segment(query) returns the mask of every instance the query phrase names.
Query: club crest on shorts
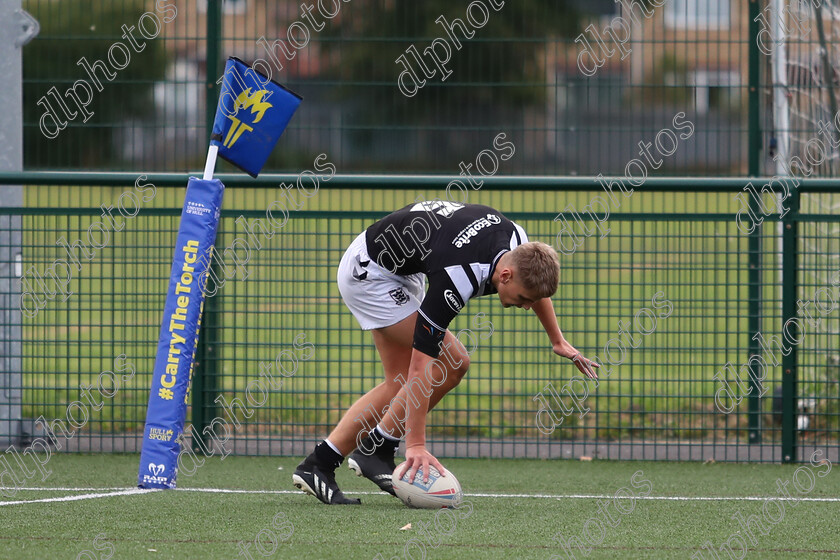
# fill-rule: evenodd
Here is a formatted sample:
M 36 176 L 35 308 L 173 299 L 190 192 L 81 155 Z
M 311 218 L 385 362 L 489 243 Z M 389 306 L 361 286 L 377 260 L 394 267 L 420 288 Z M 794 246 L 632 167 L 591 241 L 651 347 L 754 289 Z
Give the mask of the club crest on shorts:
M 390 295 L 397 305 L 403 305 L 409 302 L 409 296 L 404 292 L 403 288 L 398 288 L 393 290 L 389 291 L 389 295 Z

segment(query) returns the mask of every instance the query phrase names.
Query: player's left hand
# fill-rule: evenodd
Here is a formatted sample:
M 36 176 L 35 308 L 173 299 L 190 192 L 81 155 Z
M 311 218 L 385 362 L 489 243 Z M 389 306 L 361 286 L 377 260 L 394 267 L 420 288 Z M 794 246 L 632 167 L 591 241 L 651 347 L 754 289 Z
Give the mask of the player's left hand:
M 599 364 L 583 356 L 579 351 L 567 344 L 563 345 L 557 345 L 553 346 L 553 351 L 558 355 L 572 360 L 575 365 L 581 373 L 590 378 L 598 378 L 595 368 L 600 368 Z
M 398 475 L 400 480 L 406 472 L 406 469 L 410 469 L 409 476 L 409 481 L 414 481 L 418 470 L 422 467 L 424 484 L 428 482 L 429 470 L 430 465 L 436 468 L 441 474 L 441 476 L 445 476 L 445 469 L 433 455 L 422 445 L 416 445 L 406 449 L 406 461 L 401 465 L 402 469 Z

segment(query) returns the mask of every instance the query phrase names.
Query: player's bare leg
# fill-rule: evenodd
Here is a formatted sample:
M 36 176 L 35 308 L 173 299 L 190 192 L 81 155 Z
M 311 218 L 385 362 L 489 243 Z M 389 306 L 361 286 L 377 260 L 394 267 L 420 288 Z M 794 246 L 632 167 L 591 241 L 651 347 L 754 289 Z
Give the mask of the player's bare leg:
M 416 317 L 416 313 L 390 327 L 371 331 L 384 368 L 385 380 L 359 398 L 345 413 L 328 438 L 317 445 L 314 452 L 307 457 L 296 470 L 293 480 L 297 487 L 316 496 L 324 503 L 353 503 L 342 495 L 340 501 L 336 502 L 327 490 L 327 501 L 318 487 L 313 488 L 307 481 L 313 476 L 320 478 L 331 478 L 328 482 L 335 486 L 334 491 L 340 492 L 334 482 L 334 473 L 345 457 L 356 448 L 358 444 L 377 423 L 382 416 L 382 411 L 400 390 L 400 384 L 397 379 L 401 372 L 406 372 L 410 363 L 412 349 L 411 344 Z M 394 467 L 391 467 L 387 477 L 373 478 L 382 474 L 378 472 L 369 477 L 385 491 L 391 492 L 390 475 Z M 359 463 L 354 461 L 351 466 L 359 467 Z M 391 451 L 391 463 L 393 463 L 393 451 Z M 361 467 L 356 472 L 361 476 Z
M 365 476 L 374 482 L 384 491 L 392 493 L 391 484 L 391 474 L 394 469 L 394 457 L 403 429 L 389 408 L 393 400 L 404 419 L 406 413 L 402 403 L 408 403 L 411 397 L 403 387 L 410 363 L 417 312 L 394 325 L 371 331 L 384 368 L 385 380 L 357 400 L 347 411 L 327 439 L 316 447 L 315 451 L 297 469 L 313 469 L 307 463 L 320 463 L 322 473 L 329 476 L 348 453 L 359 447 L 349 458 L 348 465 L 360 476 Z M 445 379 L 436 388 L 424 381 L 411 383 L 411 391 L 422 391 L 430 397 L 430 409 L 439 402 L 441 398 L 458 384 L 469 366 L 468 354 L 452 333 L 447 331 L 444 340 L 444 347 L 448 349 L 448 357 L 440 357 L 445 373 L 436 370 L 436 376 L 445 375 Z M 380 419 L 384 422 L 389 415 L 391 419 L 372 431 Z M 295 485 L 306 491 L 306 485 L 299 484 L 303 480 L 295 480 Z M 312 493 L 327 503 L 319 494 L 317 488 Z M 439 376 L 434 383 L 439 383 Z
M 448 331 L 444 339 L 444 344 L 450 345 L 449 357 L 440 356 L 439 362 L 445 366 L 443 372 L 437 367 L 429 369 L 436 386 L 429 384 L 427 379 L 422 379 L 422 385 L 418 382 L 414 382 L 406 386 L 401 386 L 399 391 L 392 399 L 396 406 L 389 408 L 379 425 L 386 433 L 396 438 L 401 438 L 404 434 L 404 425 L 407 411 L 402 407 L 402 403 L 412 403 L 411 393 L 417 393 L 421 391 L 429 395 L 429 410 L 432 410 L 441 399 L 459 384 L 469 367 L 469 358 L 466 350 L 452 333 Z M 447 363 L 451 357 L 451 363 Z
M 404 419 L 415 395 L 421 393 L 429 398 L 429 409 L 433 408 L 445 394 L 458 385 L 469 366 L 469 358 L 467 352 L 452 333 L 447 331 L 443 343 L 446 350 L 440 359 L 440 367 L 433 368 L 435 375 L 432 385 L 426 380 L 413 380 L 404 388 L 406 381 L 405 375 L 409 368 L 416 313 L 400 323 L 373 332 L 376 345 L 386 369 L 386 381 L 396 378 L 397 383 L 387 385 L 388 391 L 381 391 L 375 398 L 386 397 L 386 400 L 373 400 L 371 392 L 360 398 L 328 438 L 332 444 L 334 437 L 343 444 L 357 448 L 348 458 L 348 465 L 359 476 L 364 476 L 378 485 L 382 490 L 393 494 L 391 475 L 395 467 L 394 458 L 403 430 L 398 418 Z M 380 413 L 387 410 L 383 419 Z
M 405 376 L 409 368 L 415 323 L 417 314 L 415 313 L 395 325 L 371 331 L 385 371 L 385 380 L 360 398 L 351 406 L 331 433 L 328 438 L 342 455 L 346 455 L 356 448 L 359 442 L 359 434 L 375 426 L 378 420 L 390 418 L 383 426 L 398 439 L 402 436 L 403 430 L 390 411 L 383 416 L 383 412 L 400 392 L 406 380 Z M 457 386 L 469 367 L 469 358 L 467 352 L 452 333 L 447 331 L 443 342 L 449 349 L 450 358 L 442 357 L 440 361 L 445 366 L 445 380 L 438 387 L 430 386 L 424 380 L 423 387 L 412 385 L 413 392 L 423 390 L 426 395 L 431 389 L 430 402 L 430 409 L 434 407 L 444 395 Z M 441 374 L 439 369 L 435 368 L 435 382 L 437 383 Z
M 360 440 L 374 427 L 382 416 L 381 412 L 401 389 L 396 377 L 408 370 L 412 350 L 411 343 L 417 314 L 415 313 L 391 327 L 371 331 L 384 368 L 385 380 L 357 400 L 347 411 L 327 439 L 317 445 L 314 452 L 299 465 L 293 478 L 295 486 L 314 495 L 326 503 L 351 503 L 344 497 L 338 502 L 325 500 L 317 487 L 312 489 L 306 482 L 317 467 L 322 479 L 329 476 L 334 486 L 334 472 L 345 456 L 355 449 Z M 390 484 L 391 467 L 386 481 L 383 477 L 377 478 L 369 477 L 385 491 L 392 492 Z M 391 451 L 390 463 L 393 463 L 393 451 Z M 358 462 L 352 464 L 358 467 Z
M 396 379 L 399 375 L 403 381 L 410 363 L 414 330 L 417 313 L 413 314 L 394 325 L 380 329 L 373 329 L 371 333 L 384 369 L 385 380 L 362 396 L 351 406 L 327 438 L 345 456 L 356 448 L 359 442 L 358 434 L 373 428 L 383 416 L 383 410 L 400 390 L 402 384 Z

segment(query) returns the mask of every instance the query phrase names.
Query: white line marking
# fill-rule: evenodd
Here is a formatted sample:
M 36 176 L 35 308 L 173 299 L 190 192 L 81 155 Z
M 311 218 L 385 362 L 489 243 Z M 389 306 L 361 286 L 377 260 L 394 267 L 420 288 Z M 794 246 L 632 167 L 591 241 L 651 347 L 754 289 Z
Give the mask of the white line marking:
M 500 498 L 564 499 L 630 499 L 662 501 L 764 501 L 770 499 L 776 499 L 781 501 L 828 502 L 840 502 L 840 497 L 793 497 L 789 498 L 781 496 L 749 496 L 745 497 L 729 496 L 710 497 L 706 496 L 639 496 L 633 497 L 596 494 L 525 494 L 503 493 L 465 493 L 465 497 Z M 153 492 L 157 490 L 117 487 L 112 488 L 58 487 L 53 488 L 43 487 L 19 487 L 16 491 L 31 491 L 35 492 L 56 491 L 99 492 L 108 491 L 108 494 L 94 494 L 64 498 L 52 498 L 43 500 L 0 502 L 0 506 L 18 503 L 33 503 L 43 501 L 71 501 L 71 499 L 85 499 L 115 495 Z M 257 490 L 210 488 L 177 488 L 175 492 L 191 492 L 227 494 L 289 495 L 303 494 L 298 490 Z M 355 491 L 347 494 L 362 495 L 379 495 L 385 493 L 373 491 Z M 13 489 L 0 487 L 0 491 Z
M 75 501 L 100 498 L 124 495 L 140 494 L 143 493 L 155 492 L 158 490 L 152 489 L 147 489 L 131 488 L 112 492 L 88 494 L 31 500 L 16 500 L 0 502 L 0 506 L 6 506 L 23 504 L 61 502 Z M 37 489 L 40 490 L 48 490 L 46 489 Z M 23 488 L 18 490 L 24 490 Z
M 780 496 L 770 496 L 758 497 L 754 496 L 744 497 L 709 497 L 701 496 L 697 497 L 675 496 L 639 496 L 589 495 L 577 495 L 573 494 L 565 495 L 531 494 L 501 494 L 465 493 L 465 496 L 478 497 L 501 498 L 528 498 L 559 499 L 627 499 L 650 500 L 673 501 L 765 501 L 769 499 L 777 499 L 781 501 L 789 501 L 796 502 L 800 501 L 813 502 L 840 502 L 840 497 L 824 498 L 811 498 L 807 497 L 797 498 L 792 497 L 788 498 Z
M 30 491 L 39 491 L 43 492 L 52 491 L 68 491 L 85 492 L 108 491 L 116 491 L 129 489 L 126 487 L 16 487 L 0 487 L 0 491 L 5 490 Z

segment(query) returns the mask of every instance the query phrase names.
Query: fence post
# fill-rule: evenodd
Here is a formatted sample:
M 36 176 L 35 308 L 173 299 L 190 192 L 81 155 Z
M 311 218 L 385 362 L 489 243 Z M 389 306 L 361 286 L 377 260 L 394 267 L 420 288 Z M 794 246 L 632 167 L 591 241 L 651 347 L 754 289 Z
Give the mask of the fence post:
M 215 415 L 215 399 L 207 399 L 208 395 L 214 395 L 217 391 L 217 347 L 216 343 L 219 307 L 216 296 L 205 299 L 194 368 L 192 395 L 192 425 L 193 433 L 202 433 L 204 429 L 212 420 Z M 221 74 L 222 22 L 221 16 L 222 0 L 207 0 L 206 41 L 205 114 L 206 137 L 209 143 L 214 121 L 219 87 L 216 82 Z M 194 437 L 191 444 L 195 451 L 201 451 Z M 216 266 L 215 272 L 217 276 L 220 272 Z M 213 267 L 213 258 L 208 266 Z
M 797 316 L 797 307 L 796 303 L 798 290 L 797 275 L 798 253 L 797 249 L 800 200 L 800 191 L 792 188 L 789 196 L 790 209 L 783 219 L 783 241 L 782 256 L 783 260 L 782 281 L 782 329 L 783 345 L 786 331 L 784 326 L 786 321 Z M 797 374 L 797 345 L 791 343 L 789 355 L 782 355 L 782 402 L 783 406 L 782 423 L 782 461 L 786 463 L 797 461 L 796 428 Z
M 23 260 L 22 216 L 13 214 L 0 218 L 0 446 L 20 444 L 26 436 L 22 424 L 22 314 L 20 303 Z M 36 21 L 22 9 L 20 0 L 0 3 L 0 75 L 5 77 L 5 84 L 0 90 L 0 104 L 4 109 L 0 114 L 0 172 L 23 171 L 22 48 L 38 33 L 39 27 Z M 0 206 L 21 207 L 25 204 L 23 185 L 0 186 Z
M 757 39 L 760 29 L 759 22 L 755 20 L 761 13 L 760 0 L 750 0 L 747 7 L 749 22 L 748 70 L 748 176 L 757 177 L 761 175 L 760 163 L 762 142 L 760 126 L 760 55 Z M 761 229 L 757 226 L 748 239 L 748 356 L 761 355 L 761 349 L 754 337 L 761 327 Z M 748 435 L 750 444 L 761 443 L 761 400 L 759 394 L 759 388 L 752 377 L 749 377 L 751 390 L 748 397 Z M 754 197 L 750 197 L 750 209 L 754 215 L 760 215 L 758 204 Z

